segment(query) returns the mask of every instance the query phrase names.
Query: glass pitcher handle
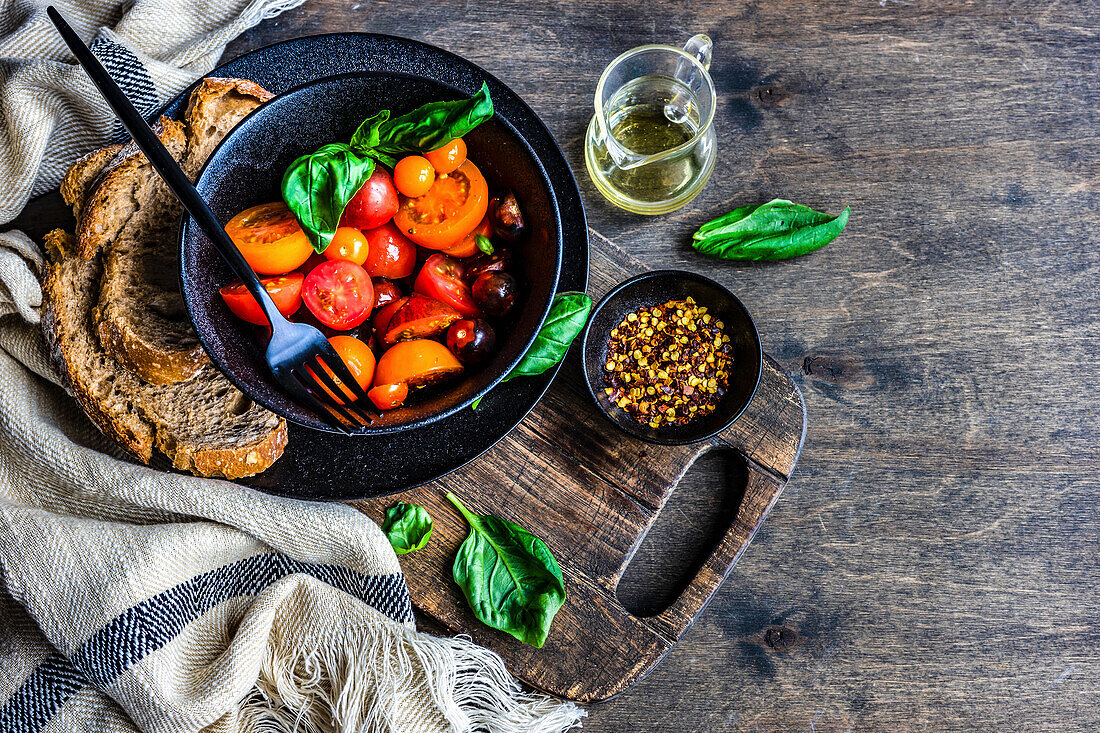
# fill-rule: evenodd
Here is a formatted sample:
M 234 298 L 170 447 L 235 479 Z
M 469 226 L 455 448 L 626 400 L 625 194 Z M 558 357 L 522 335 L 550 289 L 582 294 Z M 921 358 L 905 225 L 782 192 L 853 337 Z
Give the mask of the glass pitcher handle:
M 713 44 L 709 36 L 702 34 L 698 34 L 690 38 L 683 48 L 684 52 L 696 58 L 704 68 L 708 70 L 711 64 Z

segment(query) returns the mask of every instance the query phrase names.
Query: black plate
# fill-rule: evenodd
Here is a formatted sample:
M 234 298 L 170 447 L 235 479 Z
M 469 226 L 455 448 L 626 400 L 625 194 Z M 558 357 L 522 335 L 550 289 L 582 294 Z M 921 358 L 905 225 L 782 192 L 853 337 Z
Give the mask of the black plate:
M 387 72 L 355 72 L 307 82 L 262 105 L 238 125 L 211 154 L 195 186 L 220 222 L 255 205 L 280 200 L 283 174 L 291 162 L 335 140 L 349 140 L 364 119 L 385 108 L 397 117 L 427 102 L 464 98 L 463 92 L 423 77 Z M 520 297 L 505 322 L 496 322 L 497 344 L 491 359 L 483 366 L 467 369 L 459 380 L 413 392 L 400 408 L 386 411 L 360 434 L 375 435 L 418 429 L 470 407 L 513 369 L 529 348 L 544 321 L 557 288 L 562 252 L 562 234 L 558 206 L 550 181 L 532 149 L 512 126 L 495 115 L 464 137 L 471 157 L 493 187 L 513 190 L 524 213 L 525 235 L 509 250 L 513 253 L 511 272 L 520 282 Z M 218 293 L 235 278 L 212 242 L 187 216 L 180 234 L 181 285 L 187 309 L 201 343 L 217 367 L 252 400 L 301 426 L 338 434 L 312 411 L 297 404 L 276 380 L 266 363 L 264 338 L 256 329 L 233 316 Z M 351 330 L 351 335 L 369 338 L 370 324 L 361 330 Z
M 711 279 L 688 271 L 660 270 L 638 275 L 613 288 L 594 308 L 583 335 L 581 358 L 589 393 L 605 416 L 621 429 L 650 442 L 673 445 L 687 444 L 704 440 L 724 430 L 738 418 L 752 400 L 760 380 L 763 354 L 758 332 L 747 308 L 727 289 Z M 603 381 L 604 365 L 607 361 L 607 346 L 610 333 L 626 316 L 643 308 L 659 306 L 670 300 L 682 300 L 689 297 L 708 309 L 708 313 L 722 321 L 733 348 L 733 366 L 727 390 L 711 414 L 682 425 L 672 425 L 655 428 L 640 424 L 622 409 L 610 402 Z
M 379 437 L 341 437 L 291 425 L 289 445 L 282 457 L 266 472 L 241 482 L 275 494 L 315 500 L 344 500 L 380 496 L 408 489 L 449 473 L 489 449 L 521 421 L 543 395 L 557 370 L 536 377 L 519 379 L 497 386 L 483 399 L 477 410 L 462 410 L 427 427 Z M 583 205 L 569 165 L 547 129 L 528 106 L 501 82 L 475 65 L 439 48 L 407 39 L 374 34 L 335 34 L 304 37 L 269 46 L 237 58 L 207 75 L 249 78 L 276 94 L 313 79 L 358 71 L 398 72 L 431 79 L 472 94 L 487 81 L 496 112 L 523 135 L 549 176 L 562 216 L 563 250 L 559 290 L 585 290 L 588 276 L 588 234 Z M 181 117 L 190 88 L 163 111 L 170 116 Z

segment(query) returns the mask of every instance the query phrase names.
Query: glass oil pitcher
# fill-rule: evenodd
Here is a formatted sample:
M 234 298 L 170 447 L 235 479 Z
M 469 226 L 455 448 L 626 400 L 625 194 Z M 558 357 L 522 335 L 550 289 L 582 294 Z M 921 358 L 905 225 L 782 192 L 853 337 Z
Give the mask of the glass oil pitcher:
M 646 45 L 624 52 L 603 71 L 595 94 L 595 111 L 585 138 L 585 163 L 596 188 L 613 204 L 639 214 L 663 214 L 682 207 L 697 195 L 711 175 L 717 154 L 714 128 L 715 90 L 709 71 L 712 43 L 706 35 L 696 35 L 681 49 L 665 45 Z

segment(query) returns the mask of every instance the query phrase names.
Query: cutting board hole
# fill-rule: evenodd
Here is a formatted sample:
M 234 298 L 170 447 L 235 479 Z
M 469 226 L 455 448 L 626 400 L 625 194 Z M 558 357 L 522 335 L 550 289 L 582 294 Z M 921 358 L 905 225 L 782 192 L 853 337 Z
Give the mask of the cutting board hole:
M 623 573 L 616 592 L 619 602 L 635 616 L 646 617 L 660 614 L 673 603 L 694 577 L 734 519 L 743 498 L 747 480 L 746 466 L 735 451 L 715 449 L 708 452 L 698 459 L 676 487 Z

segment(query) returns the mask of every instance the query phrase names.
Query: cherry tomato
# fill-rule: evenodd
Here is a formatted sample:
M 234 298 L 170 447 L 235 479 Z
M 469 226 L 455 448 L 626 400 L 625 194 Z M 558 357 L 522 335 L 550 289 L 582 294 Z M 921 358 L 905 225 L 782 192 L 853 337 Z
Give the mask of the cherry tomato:
M 372 382 L 376 365 L 375 357 L 369 346 L 360 339 L 346 335 L 339 335 L 328 338 L 330 343 L 344 362 L 359 386 L 365 390 L 369 389 Z M 343 397 L 350 401 L 358 399 L 325 364 L 324 369 L 340 389 Z M 344 404 L 344 400 L 335 395 L 322 381 L 321 386 L 331 399 L 338 404 Z
M 373 285 L 366 271 L 354 263 L 343 260 L 328 260 L 314 268 L 306 277 L 303 286 L 303 300 L 310 312 L 326 326 L 340 330 L 348 330 L 364 322 L 370 314 L 374 303 Z
M 393 409 L 400 406 L 408 396 L 408 385 L 403 383 L 391 384 L 379 385 L 374 387 L 367 392 L 368 396 L 379 410 L 384 410 Z
M 467 159 L 467 148 L 462 138 L 455 138 L 440 148 L 426 153 L 424 157 L 431 163 L 437 174 L 450 173 L 455 170 Z
M 430 249 L 444 249 L 455 245 L 478 225 L 486 213 L 488 205 L 488 187 L 482 174 L 471 161 L 466 160 L 453 172 L 439 175 L 429 190 L 420 197 L 401 196 L 399 212 L 394 216 L 394 224 L 414 242 Z
M 507 314 L 513 306 L 518 293 L 518 284 L 512 276 L 503 272 L 483 272 L 474 282 L 471 289 L 474 302 L 487 314 L 494 317 L 501 317 Z
M 495 271 L 506 271 L 510 268 L 512 256 L 509 250 L 497 248 L 492 255 L 480 255 L 464 263 L 465 267 L 464 276 L 467 282 L 473 283 L 481 273 Z
M 233 217 L 225 226 L 225 230 L 253 270 L 261 274 L 277 275 L 286 273 L 302 265 L 314 251 L 310 241 L 287 206 L 280 201 L 249 208 Z
M 449 256 L 459 258 L 467 258 L 481 253 L 476 240 L 477 235 L 491 237 L 493 229 L 487 214 L 474 230 L 465 236 L 458 244 L 442 251 Z
M 396 188 L 390 175 L 382 166 L 377 165 L 371 176 L 346 206 L 340 224 L 363 230 L 375 228 L 389 221 L 397 211 L 399 205 Z
M 463 319 L 454 322 L 448 329 L 446 337 L 446 343 L 449 349 L 465 364 L 475 364 L 483 362 L 490 356 L 495 345 L 495 333 L 491 326 L 483 319 Z
M 301 297 L 304 275 L 298 272 L 271 278 L 263 278 L 261 282 L 271 297 L 280 313 L 288 317 L 298 310 L 302 301 Z M 269 323 L 260 305 L 240 280 L 236 280 L 218 291 L 229 308 L 237 317 L 251 324 L 267 326 Z
M 405 304 L 408 300 L 408 297 L 402 297 L 384 306 L 376 312 L 373 321 L 375 333 L 381 338 L 389 329 L 389 324 L 393 317 Z
M 389 280 L 384 278 L 372 278 L 372 283 L 374 288 L 375 296 L 374 306 L 375 312 L 384 306 L 402 297 L 401 290 L 396 284 Z
M 473 300 L 470 287 L 462 278 L 463 270 L 461 263 L 445 255 L 436 253 L 427 259 L 414 281 L 414 291 L 443 302 L 453 307 L 465 318 L 479 317 L 482 313 Z
M 399 279 L 411 275 L 415 268 L 417 255 L 416 245 L 391 223 L 386 223 L 380 226 L 365 232 L 369 250 L 364 266 L 371 277 L 383 277 L 391 279 Z
M 392 344 L 401 341 L 436 336 L 446 331 L 449 325 L 462 317 L 457 311 L 445 303 L 414 292 L 396 312 L 389 319 L 384 330 L 377 331 L 377 335 L 384 344 Z
M 329 245 L 324 251 L 325 258 L 336 260 L 344 260 L 352 262 L 358 265 L 363 265 L 368 256 L 369 246 L 367 239 L 360 230 L 352 227 L 340 226 L 336 231 Z
M 463 368 L 455 356 L 443 345 L 436 341 L 425 339 L 417 339 L 397 343 L 389 348 L 379 359 L 375 372 L 375 385 L 406 383 L 410 387 L 418 387 L 443 381 L 461 373 Z
M 415 198 L 427 193 L 435 181 L 436 171 L 428 159 L 422 156 L 413 155 L 400 159 L 394 167 L 394 182 L 397 189 L 403 195 Z

